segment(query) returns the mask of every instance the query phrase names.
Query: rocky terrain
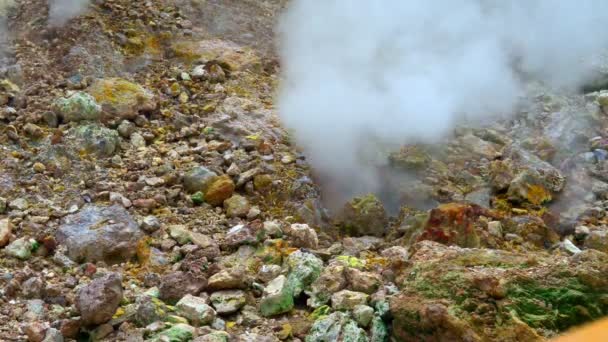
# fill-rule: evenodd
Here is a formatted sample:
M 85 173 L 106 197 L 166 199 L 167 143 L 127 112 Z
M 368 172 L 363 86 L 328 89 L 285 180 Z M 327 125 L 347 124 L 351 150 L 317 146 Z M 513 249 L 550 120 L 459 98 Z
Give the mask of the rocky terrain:
M 576 94 L 557 94 L 531 83 L 525 107 L 513 116 L 486 127 L 460 127 L 443 144 L 406 146 L 387 155 L 391 174 L 404 174 L 408 177 L 390 177 L 386 192 L 354 198 L 337 214 L 325 210 L 313 171 L 280 123 L 274 103 L 281 68 L 273 47 L 275 21 L 286 0 L 198 0 L 95 0 L 87 12 L 59 27 L 48 27 L 48 3 L 44 0 L 0 1 L 11 34 L 5 44 L 0 77 L 0 341 L 309 341 L 541 341 L 608 314 L 608 95 L 599 84 Z M 386 210 L 379 198 L 399 210 Z

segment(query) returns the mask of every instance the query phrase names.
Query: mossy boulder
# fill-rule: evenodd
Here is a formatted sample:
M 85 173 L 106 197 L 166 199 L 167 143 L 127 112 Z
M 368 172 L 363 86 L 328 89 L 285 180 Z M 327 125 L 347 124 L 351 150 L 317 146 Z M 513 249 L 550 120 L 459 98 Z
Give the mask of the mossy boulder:
M 343 211 L 344 226 L 347 232 L 356 236 L 370 235 L 377 236 L 383 236 L 386 230 L 388 223 L 388 218 L 384 206 L 374 194 L 369 194 L 364 196 L 355 198 L 346 204 Z
M 399 341 L 423 340 L 428 341 L 457 340 L 480 341 L 535 341 L 554 336 L 572 327 L 608 315 L 608 279 L 604 276 L 608 270 L 608 255 L 600 252 L 589 250 L 570 257 L 537 253 L 533 255 L 486 249 L 473 249 L 444 246 L 427 240 L 413 246 L 414 252 L 410 260 L 410 266 L 400 270 L 397 279 L 401 292 L 391 299 L 390 305 L 393 318 L 393 337 Z

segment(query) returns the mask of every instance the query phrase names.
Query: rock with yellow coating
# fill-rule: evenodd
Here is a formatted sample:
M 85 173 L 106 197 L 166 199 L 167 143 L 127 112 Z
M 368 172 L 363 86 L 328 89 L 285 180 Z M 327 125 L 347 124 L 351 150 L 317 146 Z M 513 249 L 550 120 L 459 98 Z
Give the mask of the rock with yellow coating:
M 89 88 L 89 92 L 102 107 L 105 112 L 126 119 L 131 119 L 137 116 L 139 112 L 153 111 L 157 106 L 157 101 L 155 95 L 141 86 L 121 78 L 107 78 L 98 80 Z
M 207 203 L 217 206 L 222 204 L 225 200 L 231 197 L 235 189 L 235 185 L 233 181 L 230 177 L 226 175 L 221 176 L 217 177 L 208 185 L 208 187 L 204 193 L 204 198 Z
M 535 205 L 539 205 L 551 201 L 552 197 L 551 192 L 547 189 L 542 177 L 535 169 L 529 169 L 519 174 L 510 184 L 507 193 L 510 200 L 516 202 L 526 202 Z

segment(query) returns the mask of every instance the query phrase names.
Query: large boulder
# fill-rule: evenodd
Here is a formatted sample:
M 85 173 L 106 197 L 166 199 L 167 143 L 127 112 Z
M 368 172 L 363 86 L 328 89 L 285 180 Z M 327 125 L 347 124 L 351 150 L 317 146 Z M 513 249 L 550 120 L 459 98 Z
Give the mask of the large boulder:
M 91 205 L 87 205 L 77 213 L 67 216 L 57 231 L 56 236 L 57 241 L 67 247 L 67 255 L 73 260 L 79 262 L 92 262 L 103 261 L 110 264 L 120 263 L 128 260 L 135 256 L 138 242 L 144 235 L 136 222 L 124 208 L 118 205 L 106 207 Z
M 120 274 L 115 273 L 110 274 L 94 280 L 89 284 L 80 289 L 78 292 L 75 304 L 80 314 L 83 325 L 96 325 L 104 323 L 110 320 L 116 311 L 123 297 L 122 279 Z
M 517 145 L 512 145 L 503 151 L 504 166 L 509 165 L 510 171 L 508 171 L 504 168 L 495 168 L 495 171 L 504 169 L 500 177 L 494 174 L 493 179 L 501 179 L 502 187 L 508 180 L 509 182 L 508 191 L 509 199 L 516 202 L 530 203 L 534 205 L 539 205 L 545 202 L 552 200 L 553 196 L 564 189 L 566 180 L 559 170 L 547 162 Z M 513 177 L 510 181 L 508 179 L 509 173 Z
M 414 252 L 407 266 L 398 270 L 396 283 L 400 288 L 400 293 L 390 299 L 390 310 L 393 317 L 393 337 L 399 341 L 423 340 L 428 341 L 539 341 L 575 326 L 608 314 L 608 303 L 604 300 L 608 294 L 608 280 L 603 276 L 608 270 L 608 255 L 590 249 L 572 256 L 519 253 L 488 249 L 461 248 L 425 241 L 412 246 Z

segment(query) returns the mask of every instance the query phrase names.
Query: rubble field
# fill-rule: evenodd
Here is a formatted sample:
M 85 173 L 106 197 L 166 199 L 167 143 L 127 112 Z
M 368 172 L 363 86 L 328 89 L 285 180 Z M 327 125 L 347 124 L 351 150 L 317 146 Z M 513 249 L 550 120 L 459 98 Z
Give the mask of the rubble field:
M 577 93 L 556 93 L 531 82 L 524 106 L 510 117 L 481 127 L 461 126 L 440 144 L 404 146 L 386 156 L 391 172 L 405 174 L 386 185 L 400 210 L 385 209 L 385 193 L 361 195 L 348 201 L 340 212 L 327 211 L 314 171 L 282 125 L 274 102 L 280 79 L 280 63 L 275 50 L 275 23 L 287 0 L 96 0 L 86 12 L 60 26 L 48 26 L 48 5 L 46 0 L 0 1 L 0 13 L 10 33 L 0 51 L 0 341 L 58 342 L 63 341 L 253 342 L 290 341 L 318 342 L 453 341 L 543 341 L 608 314 L 608 91 L 594 83 Z

